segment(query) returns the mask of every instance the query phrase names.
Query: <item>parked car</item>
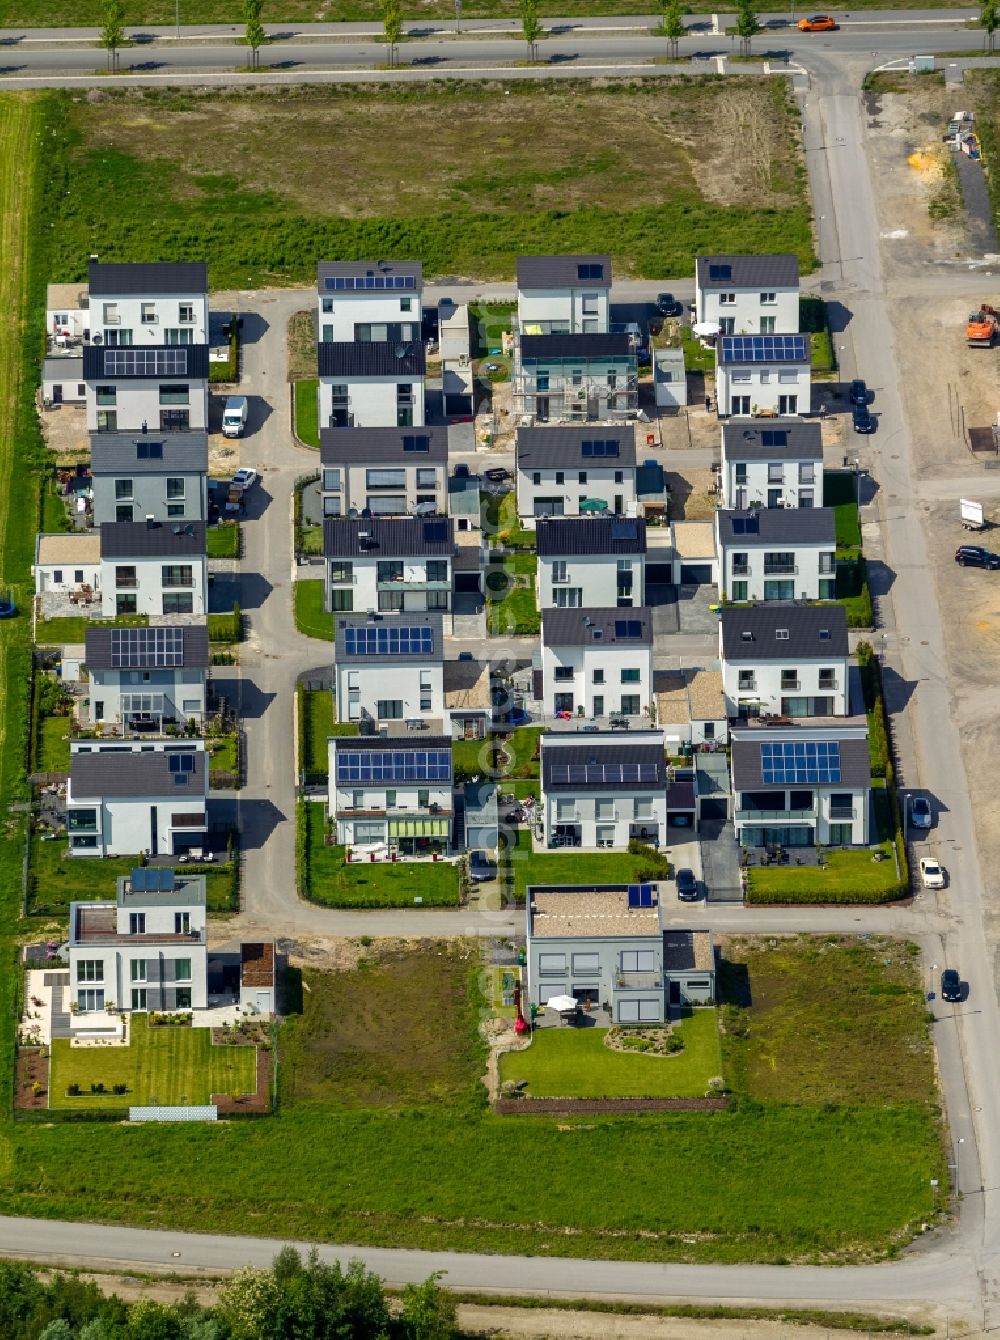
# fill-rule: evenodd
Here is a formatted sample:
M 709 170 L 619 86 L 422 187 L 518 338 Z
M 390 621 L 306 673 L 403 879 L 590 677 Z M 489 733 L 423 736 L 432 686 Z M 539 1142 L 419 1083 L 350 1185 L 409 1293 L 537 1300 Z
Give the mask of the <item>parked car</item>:
M 925 830 L 930 829 L 932 821 L 932 813 L 930 803 L 925 796 L 913 796 L 910 800 L 910 817 L 913 827 Z
M 472 476 L 468 464 L 460 463 L 455 466 L 453 473 L 453 477 L 467 479 Z
M 681 868 L 676 871 L 675 879 L 678 897 L 680 901 L 688 902 L 697 900 L 699 896 L 697 881 L 692 870 L 688 868 Z
M 485 851 L 478 849 L 472 849 L 469 854 L 469 878 L 474 882 L 481 882 L 495 879 L 497 875 L 497 863 L 489 858 Z
M 503 467 L 493 467 L 488 469 L 484 473 L 484 477 L 488 482 L 495 483 L 502 483 L 511 479 L 511 471 Z
M 804 32 L 821 32 L 837 30 L 838 25 L 832 17 L 824 15 L 819 15 L 799 20 L 798 29 Z
M 943 971 L 941 977 L 941 996 L 944 1001 L 953 1003 L 962 1001 L 963 994 L 961 978 L 957 970 L 948 968 Z
M 855 379 L 851 381 L 849 391 L 849 398 L 852 406 L 864 406 L 868 404 L 868 389 L 863 379 Z
M 257 471 L 250 467 L 242 467 L 234 474 L 232 483 L 234 487 L 238 487 L 247 490 L 254 486 L 259 481 L 259 475 Z
M 924 857 L 919 860 L 920 875 L 924 887 L 931 889 L 938 889 L 945 887 L 945 872 L 935 858 Z
M 1000 569 L 1000 556 L 980 546 L 968 545 L 962 545 L 955 551 L 955 562 L 962 566 L 975 566 L 992 570 Z
M 866 404 L 853 406 L 852 416 L 854 432 L 861 434 L 870 434 L 876 431 L 877 423 Z
M 683 311 L 682 304 L 676 299 L 672 293 L 666 292 L 662 292 L 657 295 L 656 304 L 657 309 L 662 315 L 667 316 L 674 317 L 682 315 Z

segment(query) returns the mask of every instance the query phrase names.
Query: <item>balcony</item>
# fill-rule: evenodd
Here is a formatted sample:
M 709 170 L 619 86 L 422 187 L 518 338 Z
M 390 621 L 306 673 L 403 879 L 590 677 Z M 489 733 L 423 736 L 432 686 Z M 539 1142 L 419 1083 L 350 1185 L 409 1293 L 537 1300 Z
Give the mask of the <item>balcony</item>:
M 781 692 L 789 692 L 798 690 L 801 686 L 801 681 L 797 678 L 792 679 L 782 679 L 781 684 Z
M 358 580 L 356 575 L 350 574 L 341 574 L 331 573 L 329 580 L 331 586 L 341 586 L 356 585 Z
M 377 579 L 377 590 L 392 590 L 405 586 L 408 590 L 425 591 L 451 591 L 451 580 L 424 580 L 408 578 L 401 576 L 387 579 Z
M 799 574 L 797 564 L 777 563 L 769 562 L 765 560 L 763 572 L 765 576 L 791 576 Z
M 748 824 L 808 822 L 815 825 L 816 816 L 813 809 L 802 809 L 800 810 L 741 810 L 736 812 L 735 817 L 736 822 Z
M 649 972 L 627 972 L 616 970 L 613 977 L 613 984 L 616 990 L 662 990 L 664 986 L 663 974 L 659 971 Z
M 134 576 L 130 577 L 117 577 L 115 581 L 115 586 L 117 590 L 137 590 L 139 585 L 137 577 Z
M 844 822 L 853 821 L 857 816 L 857 810 L 853 807 L 831 807 L 829 813 L 829 818 L 830 822 Z
M 361 818 L 446 818 L 453 817 L 455 811 L 450 807 L 445 807 L 438 804 L 432 804 L 424 807 L 386 806 L 369 806 L 363 807 L 337 806 L 336 817 L 343 820 Z
M 732 570 L 732 574 L 734 578 L 747 578 L 750 574 L 750 570 L 748 565 L 738 565 L 734 563 Z

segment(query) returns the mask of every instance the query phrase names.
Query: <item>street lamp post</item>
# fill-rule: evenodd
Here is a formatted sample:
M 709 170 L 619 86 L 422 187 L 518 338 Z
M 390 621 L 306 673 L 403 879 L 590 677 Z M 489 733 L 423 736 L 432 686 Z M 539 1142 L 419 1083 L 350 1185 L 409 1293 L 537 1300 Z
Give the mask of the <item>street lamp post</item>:
M 180 0 L 175 0 L 175 15 L 176 37 L 180 39 Z
M 462 0 L 455 0 L 455 10 L 456 32 L 457 35 L 461 33 L 461 22 Z
M 961 1147 L 964 1143 L 964 1137 L 959 1137 L 957 1141 L 956 1150 L 956 1160 L 955 1164 L 956 1174 L 956 1193 L 961 1195 L 960 1174 L 960 1163 Z

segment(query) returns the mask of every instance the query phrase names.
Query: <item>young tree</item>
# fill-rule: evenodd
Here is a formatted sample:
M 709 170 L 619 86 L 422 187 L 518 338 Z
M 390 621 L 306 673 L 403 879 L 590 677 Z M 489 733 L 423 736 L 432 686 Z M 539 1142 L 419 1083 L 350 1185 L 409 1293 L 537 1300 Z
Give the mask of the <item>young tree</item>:
M 114 72 L 119 68 L 119 48 L 125 43 L 125 14 L 123 0 L 104 0 L 103 13 L 103 24 L 99 36 L 99 44 L 108 51 L 109 68 Z
M 267 36 L 262 24 L 262 6 L 263 0 L 244 0 L 243 9 L 245 24 L 245 37 L 246 45 L 250 48 L 252 57 L 251 62 L 252 68 L 257 69 L 259 64 L 259 48 L 267 42 Z
M 1000 13 L 997 6 L 996 0 L 986 0 L 982 5 L 979 22 L 986 34 L 986 49 L 990 52 L 994 51 L 995 33 L 1000 24 Z
M 389 50 L 389 66 L 395 64 L 395 53 L 402 34 L 402 18 L 400 0 L 380 0 L 383 16 L 384 38 Z
M 753 0 L 740 0 L 739 4 L 736 29 L 739 37 L 741 54 L 749 56 L 752 38 L 761 31 L 761 26 L 757 15 L 753 7 Z
M 537 48 L 537 43 L 542 33 L 542 26 L 538 16 L 537 5 L 537 0 L 519 0 L 523 35 L 528 47 L 528 57 L 531 62 L 535 59 Z
M 457 1327 L 457 1303 L 452 1295 L 440 1287 L 438 1282 L 441 1277 L 439 1273 L 430 1276 L 423 1284 L 406 1286 L 403 1292 L 400 1320 L 404 1324 L 409 1340 L 455 1340 L 459 1333 Z
M 662 33 L 670 42 L 672 59 L 677 59 L 679 40 L 686 35 L 687 29 L 683 21 L 681 0 L 666 0 L 664 7 L 662 26 Z

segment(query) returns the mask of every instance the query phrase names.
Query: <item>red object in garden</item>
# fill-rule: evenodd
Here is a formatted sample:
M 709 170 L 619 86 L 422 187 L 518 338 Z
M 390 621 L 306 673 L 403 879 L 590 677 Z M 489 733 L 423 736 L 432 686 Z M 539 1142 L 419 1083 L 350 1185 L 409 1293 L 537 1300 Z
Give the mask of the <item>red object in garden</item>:
M 514 1004 L 516 1012 L 516 1017 L 514 1029 L 516 1035 L 522 1035 L 529 1031 L 529 1026 L 523 1016 L 521 1005 L 521 986 L 519 980 L 514 987 Z

